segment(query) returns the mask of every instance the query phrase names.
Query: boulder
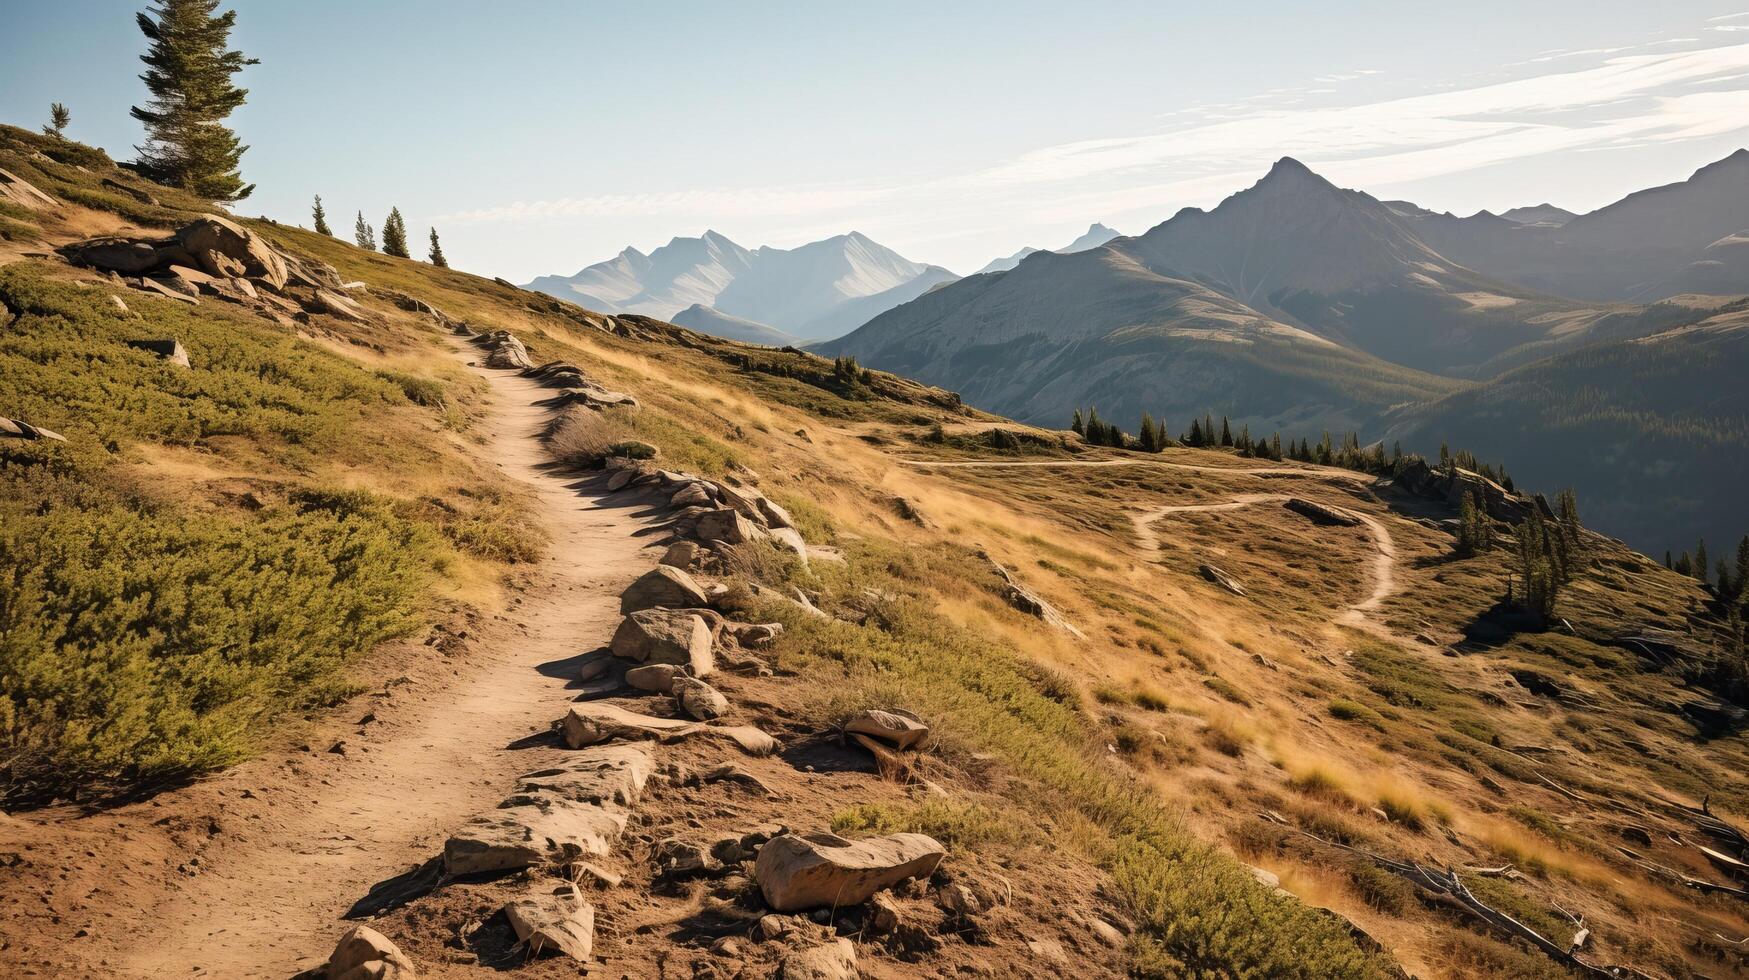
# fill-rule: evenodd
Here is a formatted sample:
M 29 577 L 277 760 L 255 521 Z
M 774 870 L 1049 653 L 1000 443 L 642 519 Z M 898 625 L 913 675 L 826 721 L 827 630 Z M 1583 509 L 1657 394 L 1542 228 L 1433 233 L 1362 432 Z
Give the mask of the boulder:
M 761 848 L 755 867 L 755 877 L 768 906 L 777 911 L 786 912 L 857 905 L 882 890 L 909 879 L 931 874 L 946 854 L 940 843 L 923 834 L 904 833 L 853 841 L 826 832 L 802 835 L 786 834 L 774 838 Z
M 675 609 L 696 608 L 708 605 L 708 598 L 702 586 L 687 571 L 667 565 L 658 565 L 636 580 L 622 592 L 620 610 L 624 614 L 660 607 Z
M 805 542 L 798 531 L 790 527 L 772 527 L 765 532 L 773 541 L 793 552 L 806 563 L 808 559 L 808 550 Z
M 546 793 L 514 796 L 517 805 L 503 807 L 472 819 L 444 843 L 444 870 L 450 877 L 519 869 L 544 862 L 560 864 L 581 856 L 605 856 L 623 832 L 627 819 L 625 812 L 589 803 L 572 802 Z
M 677 738 L 691 734 L 698 729 L 697 723 L 681 719 L 660 718 L 635 712 L 608 703 L 585 703 L 573 707 L 560 722 L 561 733 L 566 746 L 575 749 L 596 745 L 616 739 Z
M 610 649 L 615 656 L 641 663 L 666 663 L 687 667 L 693 676 L 704 677 L 715 671 L 711 632 L 704 618 L 688 610 L 646 609 L 632 613 L 619 625 L 610 642 Z
M 394 978 L 409 980 L 416 975 L 414 964 L 393 943 L 380 933 L 366 926 L 355 926 L 343 935 L 327 962 L 324 975 L 327 980 L 390 980 Z
M 901 709 L 890 711 L 875 709 L 867 709 L 852 714 L 843 724 L 842 729 L 847 734 L 861 734 L 896 750 L 905 751 L 926 748 L 930 737 L 930 728 L 913 714 Z
M 544 794 L 578 803 L 613 804 L 624 807 L 632 806 L 639 800 L 653 769 L 653 755 L 647 746 L 635 744 L 612 744 L 584 748 L 568 756 L 559 765 L 524 775 L 517 781 L 521 794 Z
M 337 290 L 342 287 L 342 280 L 335 268 L 318 260 L 289 254 L 281 253 L 281 257 L 286 266 L 288 283 L 313 288 L 324 288 Z
M 178 339 L 171 338 L 153 339 L 130 340 L 126 342 L 128 347 L 144 350 L 157 355 L 173 365 L 184 368 L 190 367 L 190 363 L 186 350 Z
M 610 492 L 616 492 L 623 489 L 633 481 L 639 474 L 637 470 L 628 468 L 614 470 L 608 477 L 604 487 Z
M 699 547 L 695 542 L 687 541 L 677 541 L 670 546 L 660 560 L 660 564 L 684 570 L 690 568 L 697 559 L 699 552 Z
M 673 878 L 693 876 L 719 870 L 720 864 L 705 846 L 676 837 L 670 837 L 658 842 L 653 849 L 652 858 L 658 874 Z
M 764 496 L 759 496 L 756 502 L 768 526 L 775 528 L 794 528 L 793 519 L 787 510 Z
M 288 280 L 286 264 L 280 254 L 253 232 L 227 219 L 209 214 L 180 229 L 173 240 L 204 266 L 204 270 L 214 275 L 231 275 L 224 269 L 216 266 L 216 255 L 235 261 L 247 274 L 262 279 L 277 289 L 283 288 Z
M 722 736 L 734 741 L 739 748 L 748 755 L 759 757 L 769 756 L 775 753 L 779 746 L 774 738 L 759 728 L 749 725 L 740 726 L 713 726 L 707 729 L 708 733 Z
M 770 646 L 783 631 L 783 623 L 769 623 L 767 624 L 738 624 L 733 631 L 736 641 L 743 646 L 752 649 L 762 649 Z
M 574 884 L 559 893 L 515 900 L 505 905 L 503 911 L 519 941 L 523 943 L 531 957 L 554 950 L 582 962 L 587 962 L 592 953 L 594 908 L 582 898 Z
M 671 692 L 682 710 L 693 718 L 703 721 L 720 717 L 729 711 L 729 703 L 726 697 L 705 682 L 689 677 L 682 676 L 674 680 Z
M 699 506 L 708 506 L 714 502 L 708 485 L 702 482 L 693 482 L 684 486 L 670 498 L 670 505 L 674 507 Z
M 716 490 L 725 505 L 757 525 L 763 526 L 767 523 L 759 505 L 760 495 L 754 490 L 717 483 Z
M 848 939 L 840 938 L 828 944 L 789 952 L 780 963 L 777 975 L 781 980 L 857 980 L 858 974 L 855 945 Z
M 639 690 L 658 693 L 672 693 L 676 680 L 686 677 L 684 667 L 672 664 L 649 664 L 628 670 L 625 675 L 625 680 L 628 685 Z
M 759 532 L 752 523 L 734 509 L 726 508 L 707 512 L 698 517 L 695 527 L 695 535 L 703 541 L 721 541 L 731 544 L 742 544 L 754 539 Z

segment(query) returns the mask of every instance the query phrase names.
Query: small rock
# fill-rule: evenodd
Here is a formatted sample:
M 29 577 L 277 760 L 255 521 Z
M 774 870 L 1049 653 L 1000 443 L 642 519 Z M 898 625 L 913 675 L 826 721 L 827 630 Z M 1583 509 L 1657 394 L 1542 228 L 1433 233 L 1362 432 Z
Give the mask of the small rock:
M 625 680 L 628 685 L 639 690 L 660 693 L 672 693 L 676 681 L 686 676 L 684 667 L 673 664 L 649 664 L 628 670 L 625 675 Z
M 785 956 L 780 965 L 777 975 L 781 980 L 854 980 L 858 977 L 855 946 L 850 940 L 841 938 L 829 944 L 796 951 Z
M 678 838 L 668 838 L 658 843 L 653 850 L 653 861 L 658 873 L 671 877 L 683 877 L 704 874 L 717 870 L 720 866 L 709 850 L 701 845 Z
M 390 941 L 380 933 L 366 926 L 354 926 L 342 937 L 326 963 L 326 980 L 409 980 L 416 975 L 413 963 Z
M 571 885 L 566 893 L 529 899 L 520 899 L 507 904 L 503 910 L 518 938 L 527 948 L 532 957 L 550 950 L 556 950 L 581 962 L 587 962 L 592 951 L 594 919 L 594 908 L 584 901 L 575 887 Z
M 853 841 L 824 832 L 803 835 L 785 834 L 772 839 L 761 848 L 754 873 L 768 907 L 784 912 L 860 904 L 876 893 L 908 879 L 933 873 L 945 855 L 945 850 L 932 838 L 919 834 L 904 833 Z
M 729 711 L 729 703 L 726 697 L 709 685 L 694 678 L 682 676 L 674 680 L 671 692 L 682 710 L 692 717 L 702 721 L 718 718 Z
M 936 898 L 937 905 L 954 916 L 963 919 L 969 918 L 982 911 L 982 904 L 972 890 L 962 883 L 954 882 L 944 886 L 937 891 Z

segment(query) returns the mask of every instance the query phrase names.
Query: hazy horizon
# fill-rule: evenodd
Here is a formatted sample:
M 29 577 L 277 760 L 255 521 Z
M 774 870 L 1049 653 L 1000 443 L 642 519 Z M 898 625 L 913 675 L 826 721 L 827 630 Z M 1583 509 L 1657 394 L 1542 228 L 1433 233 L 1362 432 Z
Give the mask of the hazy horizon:
M 744 245 L 790 247 L 855 229 L 915 260 L 966 274 L 1023 247 L 1059 247 L 1097 221 L 1135 235 L 1186 206 L 1208 207 L 1259 178 L 1277 157 L 1293 156 L 1338 184 L 1461 214 L 1547 203 L 1583 213 L 1644 187 L 1677 181 L 1749 142 L 1749 14 L 1741 0 L 1664 5 L 1557 3 L 1528 12 L 1504 3 L 1408 14 L 1378 3 L 1347 4 L 1341 15 L 1268 3 L 1247 14 L 1131 3 L 1077 11 L 1020 3 L 992 14 L 906 3 L 874 11 L 818 10 L 786 3 L 739 11 L 686 3 L 652 11 L 540 3 L 489 12 L 460 2 L 354 8 L 329 0 L 287 6 L 239 0 L 235 46 L 262 61 L 239 76 L 251 99 L 231 120 L 248 145 L 243 175 L 259 187 L 237 210 L 307 225 L 310 195 L 322 193 L 335 228 L 346 230 L 359 209 L 374 226 L 397 204 L 418 238 L 436 224 L 455 266 L 520 282 L 713 229 Z M 143 97 L 133 3 L 20 3 L 0 9 L 0 31 L 33 40 L 0 71 L 0 115 L 34 127 L 57 100 L 74 111 L 69 135 L 127 159 L 141 134 L 126 110 Z

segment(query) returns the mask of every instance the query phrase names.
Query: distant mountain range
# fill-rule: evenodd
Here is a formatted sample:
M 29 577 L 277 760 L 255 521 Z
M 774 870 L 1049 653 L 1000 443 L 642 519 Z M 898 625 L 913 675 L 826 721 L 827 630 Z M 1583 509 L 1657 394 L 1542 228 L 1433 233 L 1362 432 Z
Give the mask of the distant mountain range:
M 671 321 L 691 306 L 701 308 L 690 315 L 694 323 L 749 324 L 792 338 L 816 340 L 841 335 L 875 316 L 957 277 L 942 267 L 913 262 L 855 231 L 788 250 L 766 247 L 750 250 L 712 230 L 697 238 L 676 238 L 648 255 L 629 247 L 612 259 L 586 267 L 573 276 L 541 276 L 525 287 L 608 313 L 639 313 Z
M 1261 430 L 1314 437 L 1323 429 L 1400 434 L 1411 449 L 1436 448 L 1441 436 L 1526 473 L 1541 441 L 1561 438 L 1576 417 L 1585 419 L 1588 443 L 1618 461 L 1625 446 L 1670 427 L 1719 434 L 1749 452 L 1749 419 L 1741 398 L 1706 386 L 1749 375 L 1749 351 L 1736 339 L 1743 326 L 1693 326 L 1719 317 L 1720 304 L 1688 295 L 1749 293 L 1749 152 L 1740 151 L 1678 183 L 1642 192 L 1581 216 L 1547 204 L 1461 218 L 1335 186 L 1295 160 L 1281 159 L 1261 181 L 1206 211 L 1188 208 L 1146 232 L 1072 254 L 1031 252 L 1006 271 L 970 276 L 886 311 L 844 338 L 815 347 L 959 391 L 972 404 L 1039 424 L 1062 426 L 1074 407 L 1094 406 L 1130 427 L 1144 409 L 1174 422 L 1210 411 Z M 1648 548 L 1654 535 L 1737 535 L 1749 528 L 1749 513 L 1726 491 L 1673 486 L 1656 466 L 1624 484 L 1592 474 L 1581 485 L 1633 497 L 1606 528 Z M 1655 364 L 1679 378 L 1690 369 L 1700 389 L 1648 382 L 1634 372 Z M 1654 520 L 1647 508 L 1658 499 L 1687 499 L 1673 520 Z M 1690 364 L 1672 352 L 1689 352 L 1707 365 Z
M 1086 232 L 1064 247 L 1052 250 L 1058 254 L 1069 254 L 1096 248 L 1120 236 L 1118 232 L 1100 223 L 1093 223 Z M 993 260 L 978 271 L 978 274 L 1006 271 L 1018 265 L 1021 260 L 1041 250 L 1033 247 L 1025 247 L 1011 255 Z

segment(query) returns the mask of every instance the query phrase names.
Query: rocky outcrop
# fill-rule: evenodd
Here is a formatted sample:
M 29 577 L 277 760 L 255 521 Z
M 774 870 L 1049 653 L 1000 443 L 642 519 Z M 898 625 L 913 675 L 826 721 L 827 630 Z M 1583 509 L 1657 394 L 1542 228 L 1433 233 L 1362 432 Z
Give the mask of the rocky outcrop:
M 1011 607 L 1043 621 L 1052 626 L 1077 638 L 1084 638 L 1084 634 L 1064 617 L 1057 609 L 1045 600 L 1021 585 L 1006 567 L 984 552 L 980 552 L 979 557 L 983 559 L 1004 583 L 1003 598 Z
M 940 843 L 925 835 L 904 833 L 853 841 L 824 832 L 801 835 L 785 834 L 772 839 L 761 848 L 753 872 L 767 905 L 778 912 L 790 912 L 858 905 L 876 893 L 908 879 L 932 874 L 946 854 Z
M 475 338 L 473 342 L 488 351 L 486 366 L 495 368 L 524 370 L 533 368 L 534 365 L 525 346 L 521 340 L 507 330 L 498 330 Z
M 287 283 L 287 267 L 279 252 L 254 233 L 225 218 L 209 215 L 180 228 L 171 241 L 185 253 L 193 258 L 202 270 L 213 276 L 229 277 L 244 274 L 262 280 L 276 289 L 282 289 Z
M 416 975 L 414 964 L 391 941 L 375 930 L 363 925 L 353 927 L 342 937 L 326 963 L 322 976 L 327 980 L 412 980 Z
M 50 209 L 57 207 L 55 199 L 44 193 L 28 182 L 4 169 L 0 169 L 0 200 L 5 200 L 31 211 Z
M 1528 518 L 1533 510 L 1541 511 L 1545 517 L 1552 517 L 1546 502 L 1511 491 L 1482 475 L 1469 470 L 1453 467 L 1449 471 L 1431 466 L 1423 459 L 1414 456 L 1399 463 L 1394 478 L 1394 484 L 1412 494 L 1429 499 L 1443 500 L 1455 510 L 1467 494 L 1473 496 L 1488 515 L 1494 519 L 1516 524 Z

